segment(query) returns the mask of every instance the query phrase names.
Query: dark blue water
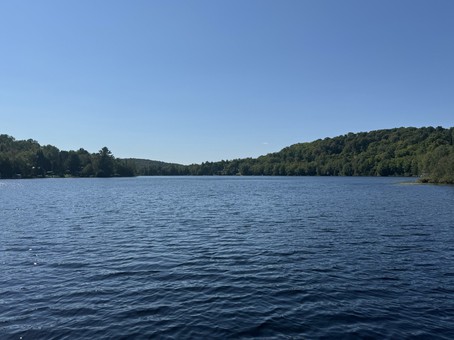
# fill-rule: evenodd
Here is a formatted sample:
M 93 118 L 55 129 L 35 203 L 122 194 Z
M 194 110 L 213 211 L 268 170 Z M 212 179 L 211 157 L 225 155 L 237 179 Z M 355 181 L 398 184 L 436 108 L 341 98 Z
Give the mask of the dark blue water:
M 454 187 L 407 184 L 408 179 L 384 178 L 188 178 L 0 180 L 0 339 L 147 338 L 411 338 L 454 339 Z

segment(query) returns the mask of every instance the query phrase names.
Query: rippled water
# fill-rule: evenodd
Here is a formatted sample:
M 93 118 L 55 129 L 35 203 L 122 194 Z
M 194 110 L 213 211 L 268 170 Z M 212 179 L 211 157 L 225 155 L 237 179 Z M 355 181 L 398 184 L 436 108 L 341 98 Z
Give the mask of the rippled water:
M 404 184 L 409 179 L 387 178 L 253 178 L 211 177 L 159 178 L 123 179 L 56 179 L 0 181 L 0 339 L 123 338 L 325 338 L 413 338 L 454 339 L 454 187 Z

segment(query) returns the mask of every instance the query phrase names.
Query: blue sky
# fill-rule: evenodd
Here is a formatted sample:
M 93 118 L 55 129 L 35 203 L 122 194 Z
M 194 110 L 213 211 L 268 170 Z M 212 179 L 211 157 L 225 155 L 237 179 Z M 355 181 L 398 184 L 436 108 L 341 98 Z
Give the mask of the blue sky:
M 287 1 L 246 0 L 212 1 L 100 1 L 5 1 L 0 4 L 0 131 L 20 139 L 32 138 L 43 144 L 52 144 L 64 150 L 83 148 L 95 152 L 107 145 L 116 157 L 138 157 L 186 164 L 256 156 L 279 150 L 288 145 L 347 133 L 405 126 L 454 126 L 454 0 L 348 1 L 309 0 Z

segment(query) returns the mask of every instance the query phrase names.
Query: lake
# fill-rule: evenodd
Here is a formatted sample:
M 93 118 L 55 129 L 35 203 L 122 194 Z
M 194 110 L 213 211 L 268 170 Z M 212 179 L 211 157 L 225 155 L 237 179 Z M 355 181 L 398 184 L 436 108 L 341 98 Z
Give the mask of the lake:
M 0 180 L 0 339 L 189 338 L 411 338 L 454 339 L 454 186 L 415 185 L 412 178 L 304 177 L 137 177 L 139 178 Z

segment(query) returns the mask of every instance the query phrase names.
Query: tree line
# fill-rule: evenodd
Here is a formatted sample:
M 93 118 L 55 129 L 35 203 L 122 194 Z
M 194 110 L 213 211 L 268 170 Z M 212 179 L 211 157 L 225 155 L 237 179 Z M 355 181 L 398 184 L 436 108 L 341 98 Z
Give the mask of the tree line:
M 17 178 L 62 177 L 66 176 L 81 177 L 101 177 L 124 176 L 135 176 L 135 171 L 132 165 L 123 160 L 115 158 L 107 147 L 103 147 L 98 153 L 90 153 L 82 148 L 76 151 L 63 151 L 54 146 L 50 145 L 41 146 L 37 141 L 31 139 L 25 140 L 16 140 L 12 137 L 7 135 L 0 135 L 0 178 Z
M 421 177 L 421 181 L 439 183 L 454 183 L 454 128 L 447 129 L 440 127 L 424 127 L 422 128 L 398 128 L 359 133 L 349 133 L 339 137 L 321 139 L 307 143 L 299 143 L 285 148 L 278 152 L 255 158 L 239 159 L 230 161 L 208 162 L 188 167 L 189 173 L 199 175 L 250 175 L 283 176 L 416 176 Z
M 279 151 L 256 158 L 237 159 L 186 165 L 139 159 L 116 159 L 106 146 L 94 155 L 83 149 L 76 151 L 61 151 L 52 145 L 40 146 L 35 140 L 17 141 L 8 135 L 0 135 L 0 177 L 7 178 L 22 177 L 26 178 L 52 176 L 98 177 L 129 176 L 141 175 L 146 176 L 162 175 L 169 176 L 204 175 L 307 176 L 420 176 L 421 181 L 439 183 L 454 183 L 454 128 L 430 127 L 421 128 L 399 128 L 358 133 L 349 133 L 339 137 L 320 139 L 312 142 L 294 144 Z

